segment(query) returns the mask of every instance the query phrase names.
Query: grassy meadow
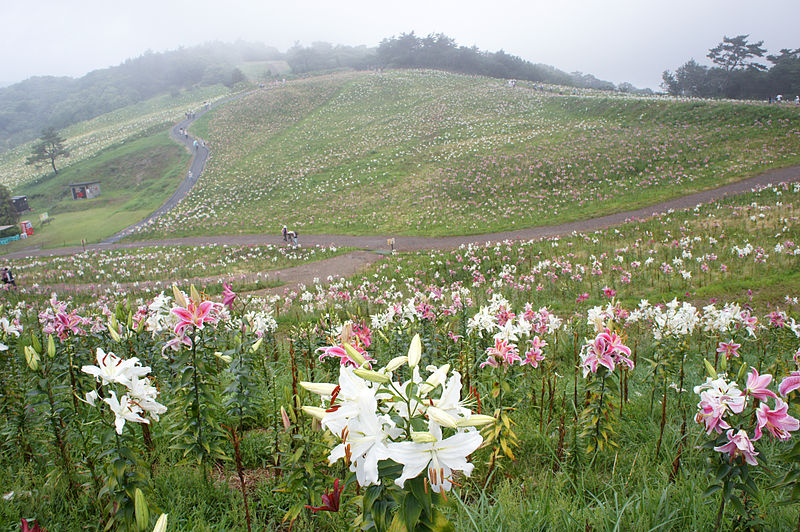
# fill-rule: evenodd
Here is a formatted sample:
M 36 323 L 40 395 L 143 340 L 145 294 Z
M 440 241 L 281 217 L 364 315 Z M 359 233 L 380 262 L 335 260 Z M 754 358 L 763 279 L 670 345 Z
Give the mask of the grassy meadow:
M 794 106 L 767 106 L 763 104 L 647 98 L 520 83 L 514 90 L 498 80 L 427 71 L 400 71 L 383 73 L 346 73 L 295 81 L 268 88 L 213 111 L 192 127 L 209 141 L 213 154 L 204 178 L 178 210 L 143 229 L 137 238 L 172 235 L 251 233 L 276 220 L 310 233 L 441 235 L 484 233 L 574 220 L 642 206 L 741 179 L 767 169 L 800 162 L 800 110 Z

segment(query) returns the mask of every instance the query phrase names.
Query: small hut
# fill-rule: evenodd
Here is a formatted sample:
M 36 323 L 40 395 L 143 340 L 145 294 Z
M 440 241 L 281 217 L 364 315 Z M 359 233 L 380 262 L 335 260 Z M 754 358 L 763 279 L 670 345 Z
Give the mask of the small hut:
M 93 182 L 76 183 L 66 185 L 71 189 L 73 200 L 84 199 L 91 199 L 100 196 L 100 188 L 99 181 L 91 181 Z

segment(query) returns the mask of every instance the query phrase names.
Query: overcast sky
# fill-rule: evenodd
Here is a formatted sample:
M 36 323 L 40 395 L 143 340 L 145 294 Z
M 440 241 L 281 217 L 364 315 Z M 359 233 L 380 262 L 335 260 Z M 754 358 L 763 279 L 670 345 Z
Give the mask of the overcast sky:
M 673 70 L 692 57 L 706 63 L 705 53 L 726 35 L 751 34 L 751 41 L 762 40 L 771 54 L 783 48 L 800 48 L 800 0 L 778 0 L 760 4 L 738 0 L 498 0 L 392 0 L 288 0 L 284 3 L 265 0 L 0 0 L 0 84 L 5 85 L 36 75 L 82 75 L 94 69 L 115 65 L 149 50 L 163 51 L 213 40 L 262 42 L 285 51 L 297 41 L 306 46 L 317 40 L 337 44 L 377 46 L 382 39 L 413 31 L 419 36 L 442 32 L 460 44 L 490 51 L 502 50 L 534 62 L 548 64 L 569 72 L 580 71 L 617 83 L 628 81 L 639 87 L 658 88 L 663 70 Z

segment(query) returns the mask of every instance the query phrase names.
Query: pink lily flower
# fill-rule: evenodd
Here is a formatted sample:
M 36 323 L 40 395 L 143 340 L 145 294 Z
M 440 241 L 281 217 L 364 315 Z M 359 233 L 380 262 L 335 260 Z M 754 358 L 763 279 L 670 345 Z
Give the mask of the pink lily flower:
M 237 296 L 231 289 L 231 285 L 226 282 L 223 282 L 223 300 L 222 302 L 225 307 L 231 308 L 234 301 Z
M 782 381 L 779 386 L 779 393 L 784 396 L 800 388 L 800 371 L 793 371 L 790 375 L 786 376 Z
M 760 400 L 765 401 L 767 397 L 777 398 L 776 394 L 767 388 L 773 377 L 769 374 L 759 375 L 755 368 L 751 368 L 752 372 L 748 376 L 746 384 L 746 393 Z
M 548 345 L 547 341 L 541 340 L 538 336 L 534 336 L 533 340 L 529 340 L 530 347 L 525 354 L 525 359 L 521 361 L 521 365 L 529 364 L 534 368 L 538 368 L 539 362 L 545 358 L 542 352 L 542 348 Z
M 756 412 L 757 424 L 754 441 L 760 439 L 764 426 L 776 438 L 782 441 L 786 441 L 790 439 L 791 435 L 790 433 L 800 428 L 800 420 L 788 415 L 788 404 L 778 398 L 776 401 L 776 408 L 771 411 L 766 403 L 762 402 Z
M 729 407 L 725 402 L 721 401 L 719 396 L 713 394 L 703 390 L 700 395 L 701 399 L 698 405 L 699 410 L 695 418 L 696 422 L 705 424 L 707 434 L 711 434 L 712 431 L 716 431 L 720 435 L 724 430 L 732 428 L 723 418 Z
M 488 365 L 493 367 L 497 367 L 501 364 L 508 365 L 508 366 L 513 365 L 514 362 L 521 361 L 516 345 L 507 342 L 508 340 L 496 338 L 494 347 L 487 348 L 487 360 L 479 366 L 482 368 Z
M 319 361 L 323 361 L 326 357 L 338 357 L 342 366 L 346 366 L 349 365 L 355 368 L 361 367 L 356 361 L 352 359 L 343 346 L 339 345 L 334 346 L 321 347 L 316 350 L 323 353 L 319 356 Z M 364 358 L 367 362 L 367 368 L 371 367 L 369 363 L 374 360 L 366 351 L 359 349 L 356 345 L 354 347 Z
M 749 465 L 758 465 L 757 461 L 755 458 L 759 453 L 755 451 L 751 441 L 744 430 L 740 430 L 732 437 L 733 429 L 729 429 L 726 433 L 729 443 L 721 446 L 714 447 L 714 450 L 722 453 L 729 453 L 731 462 L 734 458 L 742 457 Z
M 734 343 L 732 339 L 730 342 L 719 342 L 716 352 L 725 356 L 728 360 L 734 356 L 738 358 L 740 356 L 738 350 L 742 344 Z
M 198 305 L 193 300 L 189 300 L 185 308 L 180 306 L 172 308 L 172 313 L 178 316 L 181 319 L 174 329 L 175 334 L 179 336 L 183 336 L 183 332 L 187 327 L 191 326 L 197 329 L 202 329 L 205 323 L 215 323 L 217 320 L 211 314 L 214 305 L 212 301 L 204 301 Z

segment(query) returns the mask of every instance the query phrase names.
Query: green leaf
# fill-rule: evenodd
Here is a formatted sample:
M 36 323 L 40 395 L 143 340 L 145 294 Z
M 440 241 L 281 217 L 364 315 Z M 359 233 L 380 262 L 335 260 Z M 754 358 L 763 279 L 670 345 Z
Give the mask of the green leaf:
M 420 502 L 424 511 L 427 516 L 432 516 L 432 510 L 430 490 L 426 494 L 425 485 L 425 481 L 424 477 L 417 477 L 417 478 L 406 481 L 406 486 L 410 488 L 418 502 Z
M 718 484 L 713 484 L 715 485 L 710 485 L 705 491 L 703 494 L 704 499 L 709 497 L 718 491 L 722 488 L 722 485 Z
M 417 500 L 413 493 L 407 493 L 400 511 L 402 518 L 407 530 L 411 531 L 415 530 L 418 521 L 422 511 L 422 505 Z

